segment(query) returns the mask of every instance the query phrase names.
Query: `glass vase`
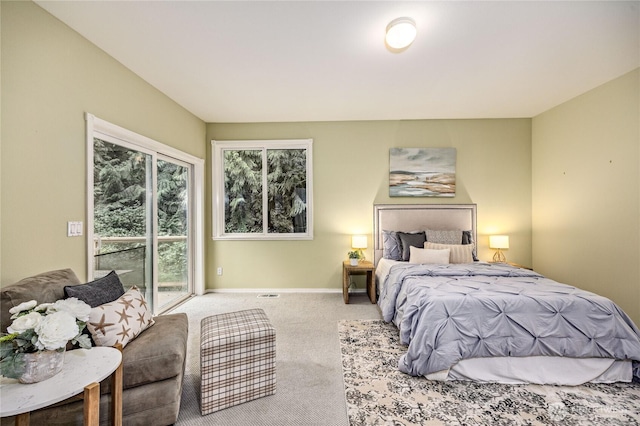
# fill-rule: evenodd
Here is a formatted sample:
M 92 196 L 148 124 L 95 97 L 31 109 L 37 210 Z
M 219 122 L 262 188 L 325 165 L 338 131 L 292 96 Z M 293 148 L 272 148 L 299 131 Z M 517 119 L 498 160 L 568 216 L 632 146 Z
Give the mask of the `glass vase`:
M 57 374 L 62 370 L 64 362 L 64 349 L 62 350 L 46 350 L 33 353 L 27 353 L 22 355 L 25 363 L 25 371 L 19 379 L 19 382 L 26 384 L 40 382 L 52 377 Z

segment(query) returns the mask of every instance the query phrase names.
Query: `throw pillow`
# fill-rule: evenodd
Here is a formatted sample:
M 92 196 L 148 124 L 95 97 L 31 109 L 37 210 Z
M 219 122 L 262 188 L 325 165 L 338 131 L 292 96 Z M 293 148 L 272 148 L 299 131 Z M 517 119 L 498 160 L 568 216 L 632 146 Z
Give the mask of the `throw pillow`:
M 383 258 L 394 260 L 401 260 L 402 256 L 401 243 L 395 231 L 388 231 L 382 230 L 383 250 Z
M 410 233 L 398 232 L 397 231 L 397 235 L 401 241 L 402 251 L 402 256 L 401 260 L 408 261 L 410 257 L 410 247 L 413 246 L 420 248 L 422 248 L 426 240 L 425 232 Z
M 422 264 L 449 264 L 450 249 L 435 250 L 433 249 L 422 249 L 412 246 L 410 248 L 410 258 L 409 263 Z
M 462 240 L 462 244 L 464 245 L 468 244 L 472 244 L 474 248 L 473 251 L 473 259 L 474 261 L 478 261 L 476 248 L 475 245 L 473 238 L 472 231 L 470 230 L 466 230 L 468 231 L 463 231 Z
M 96 307 L 91 310 L 89 321 L 87 323 L 87 327 L 91 333 L 93 340 L 97 346 L 112 346 L 117 343 L 121 343 L 123 348 L 143 331 L 155 323 L 142 293 L 134 286 L 116 300 Z
M 67 286 L 64 287 L 65 298 L 74 297 L 87 303 L 90 307 L 94 308 L 100 305 L 111 302 L 117 299 L 125 293 L 123 286 L 116 272 L 114 270 L 104 277 L 86 284 Z
M 424 244 L 424 248 L 433 249 L 450 249 L 450 263 L 473 263 L 473 245 L 460 245 L 440 244 L 425 242 Z
M 440 244 L 461 244 L 463 237 L 463 232 L 459 230 L 431 230 L 427 229 L 425 232 L 427 241 Z

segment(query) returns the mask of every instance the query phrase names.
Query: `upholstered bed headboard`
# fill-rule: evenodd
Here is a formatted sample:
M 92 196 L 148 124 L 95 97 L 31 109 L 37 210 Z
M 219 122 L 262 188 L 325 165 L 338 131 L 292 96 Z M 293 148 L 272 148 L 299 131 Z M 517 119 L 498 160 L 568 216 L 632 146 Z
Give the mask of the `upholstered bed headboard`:
M 476 204 L 423 204 L 419 205 L 409 204 L 375 204 L 374 209 L 374 257 L 376 266 L 383 255 L 382 231 L 397 231 L 408 232 L 427 229 L 442 230 L 459 230 L 466 231 L 470 230 L 477 249 Z

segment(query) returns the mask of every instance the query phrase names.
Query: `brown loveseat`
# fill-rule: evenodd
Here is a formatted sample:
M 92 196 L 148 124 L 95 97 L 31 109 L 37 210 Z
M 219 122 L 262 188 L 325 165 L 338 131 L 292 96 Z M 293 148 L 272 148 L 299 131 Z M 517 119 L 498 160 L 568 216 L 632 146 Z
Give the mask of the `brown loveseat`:
M 179 412 L 187 347 L 188 323 L 186 314 L 172 314 L 155 317 L 155 324 L 141 333 L 137 338 L 127 344 L 123 351 L 123 424 L 127 426 L 134 425 L 169 425 L 176 422 Z M 1 324 L 3 333 L 11 323 L 9 309 L 25 301 L 35 300 L 39 303 L 52 302 L 64 298 L 64 286 L 81 284 L 72 269 L 65 269 L 48 272 L 24 279 L 15 284 L 1 288 Z M 31 413 L 31 424 L 64 425 L 83 424 L 83 405 L 82 401 L 60 403 Z M 101 382 L 100 424 L 111 424 L 109 379 Z M 13 424 L 9 418 L 2 418 L 2 426 Z

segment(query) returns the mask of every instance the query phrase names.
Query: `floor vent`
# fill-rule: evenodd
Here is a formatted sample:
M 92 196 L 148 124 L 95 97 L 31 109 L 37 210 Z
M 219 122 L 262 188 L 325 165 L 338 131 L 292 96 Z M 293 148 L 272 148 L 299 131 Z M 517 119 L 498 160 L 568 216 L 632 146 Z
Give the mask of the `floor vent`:
M 261 294 L 256 297 L 260 298 L 279 298 L 279 294 Z

